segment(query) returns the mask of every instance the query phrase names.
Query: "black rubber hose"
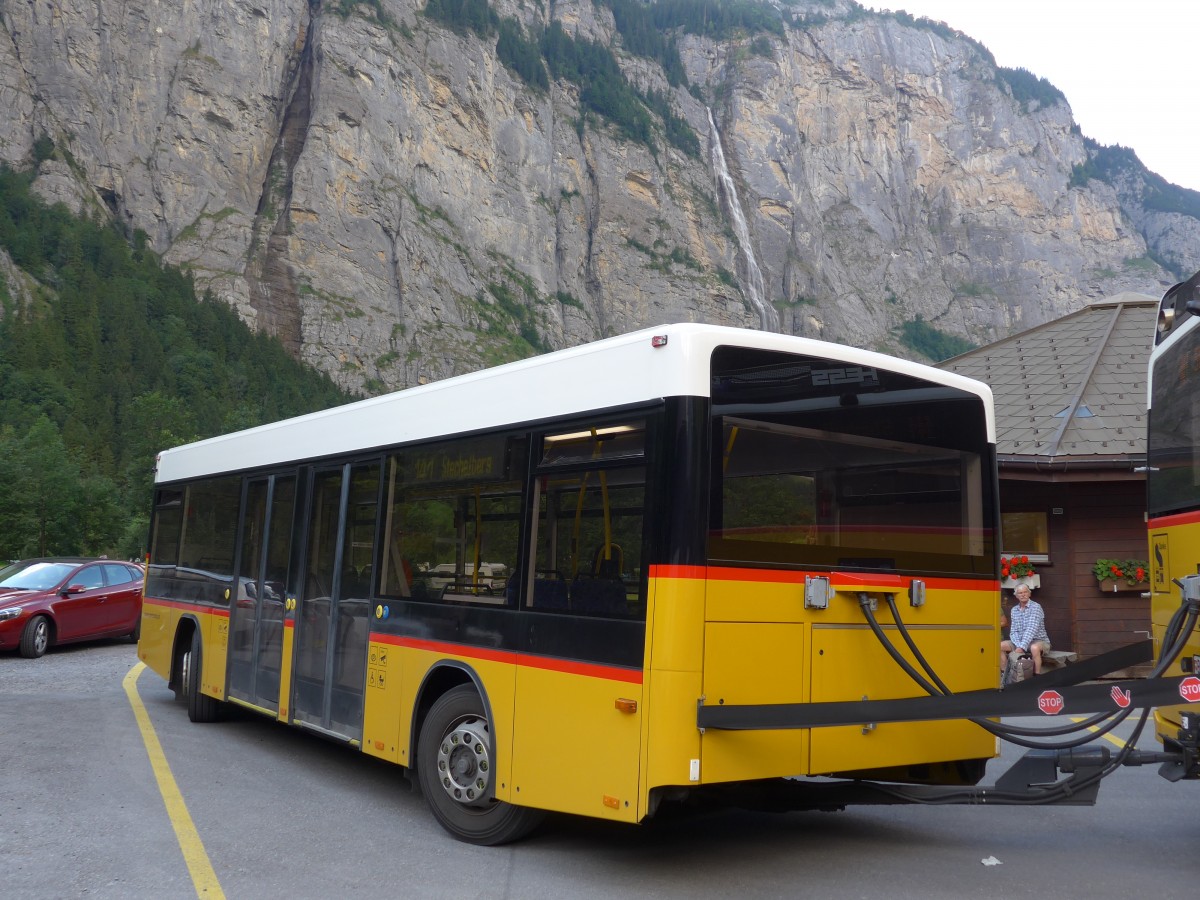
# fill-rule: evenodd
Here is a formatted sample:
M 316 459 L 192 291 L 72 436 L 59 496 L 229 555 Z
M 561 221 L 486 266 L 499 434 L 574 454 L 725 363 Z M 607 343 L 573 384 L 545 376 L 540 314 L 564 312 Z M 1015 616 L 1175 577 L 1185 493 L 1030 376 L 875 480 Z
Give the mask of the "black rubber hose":
M 859 597 L 859 604 L 862 611 L 870 628 L 884 649 L 909 677 L 930 695 L 938 695 L 943 693 L 915 669 L 903 657 L 883 632 L 870 608 L 870 601 L 867 594 L 861 593 Z
M 993 722 L 989 719 L 973 717 L 967 719 L 986 731 L 1011 743 L 1030 749 L 1058 750 L 1075 748 L 1109 732 L 1123 721 L 1132 710 L 1123 710 L 1096 714 L 1090 719 L 1052 728 L 1030 728 Z M 921 665 L 937 683 L 936 687 L 908 663 L 883 631 L 870 607 L 869 597 L 864 593 L 859 595 L 859 605 L 873 633 L 888 654 L 910 677 L 930 695 L 948 695 L 952 693 L 935 673 L 912 639 L 900 616 L 892 595 L 887 594 L 887 601 L 899 631 Z M 1073 740 L 1055 743 L 1042 743 L 1024 740 L 1023 736 L 1063 736 L 1071 734 L 1080 734 Z M 1110 719 L 1102 728 L 1098 724 Z
M 1135 748 L 1149 716 L 1150 708 L 1144 708 L 1133 731 L 1119 753 L 1098 771 L 1081 776 L 1073 775 L 1040 793 L 1032 795 L 975 788 L 949 793 L 937 798 L 924 798 L 884 784 L 876 785 L 882 792 L 910 802 L 926 805 L 945 805 L 967 800 L 983 805 L 1003 799 L 1009 804 L 1032 805 L 1051 803 L 1090 787 L 1123 766 Z M 999 726 L 989 720 L 973 718 L 969 720 L 1011 743 L 1033 749 L 1071 749 L 1110 731 L 1127 718 L 1132 708 L 1109 713 L 1099 713 L 1087 720 L 1057 729 L 1028 729 L 1017 726 Z M 886 651 L 911 678 L 931 695 L 951 693 L 929 665 L 912 640 L 899 615 L 892 596 L 888 594 L 888 602 L 899 631 L 922 666 L 937 684 L 936 688 L 907 663 L 886 636 L 871 612 L 867 595 L 860 593 L 859 602 L 869 626 Z M 1186 645 L 1200 615 L 1194 605 L 1185 600 L 1175 612 L 1165 630 L 1158 661 L 1148 678 L 1160 677 L 1175 661 Z M 1015 736 L 1022 733 L 1054 734 L 1069 733 L 1080 728 L 1088 728 L 1110 716 L 1114 718 L 1105 727 L 1089 732 L 1079 740 L 1057 744 L 1043 744 L 1021 740 Z
M 1153 678 L 1160 677 L 1176 660 L 1186 645 L 1200 615 L 1196 610 L 1189 610 L 1183 625 L 1172 643 L 1167 640 L 1168 634 L 1164 633 L 1163 649 L 1160 653 L 1159 661 L 1148 677 Z
M 938 676 L 916 645 L 901 617 L 895 602 L 894 595 L 889 593 L 886 597 L 887 604 L 900 634 L 918 662 L 943 695 L 949 695 L 953 693 Z

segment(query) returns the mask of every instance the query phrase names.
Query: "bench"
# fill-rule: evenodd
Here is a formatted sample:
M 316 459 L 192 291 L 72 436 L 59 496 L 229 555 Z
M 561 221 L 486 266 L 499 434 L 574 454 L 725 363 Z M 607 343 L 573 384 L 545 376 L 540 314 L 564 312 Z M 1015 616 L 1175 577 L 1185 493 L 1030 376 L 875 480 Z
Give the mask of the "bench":
M 1077 659 L 1077 653 L 1066 651 L 1052 650 L 1042 654 L 1044 668 L 1055 668 L 1075 662 Z

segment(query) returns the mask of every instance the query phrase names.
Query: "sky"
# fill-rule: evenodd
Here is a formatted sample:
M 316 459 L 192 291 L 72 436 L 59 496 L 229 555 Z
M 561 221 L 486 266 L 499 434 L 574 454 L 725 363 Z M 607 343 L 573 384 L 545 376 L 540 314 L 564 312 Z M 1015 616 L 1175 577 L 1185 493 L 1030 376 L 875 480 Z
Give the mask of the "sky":
M 915 16 L 942 21 L 982 43 L 1003 67 L 1023 68 L 1050 81 L 1065 94 L 1082 134 L 1102 144 L 1131 147 L 1148 169 L 1180 186 L 1200 191 L 1200 155 L 1192 145 L 1200 138 L 1200 119 L 1197 115 L 1197 90 L 1200 86 L 1200 3 L 1195 0 L 892 0 L 885 2 L 859 1 L 874 9 L 903 9 Z

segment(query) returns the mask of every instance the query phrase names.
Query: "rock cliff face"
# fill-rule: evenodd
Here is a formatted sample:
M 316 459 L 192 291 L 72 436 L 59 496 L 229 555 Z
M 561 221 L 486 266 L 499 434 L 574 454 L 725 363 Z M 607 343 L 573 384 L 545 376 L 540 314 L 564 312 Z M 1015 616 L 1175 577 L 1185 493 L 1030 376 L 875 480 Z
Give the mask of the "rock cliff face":
M 704 321 L 780 330 L 913 356 L 898 336 L 915 319 L 979 344 L 1075 310 L 1090 298 L 1126 290 L 1156 293 L 1177 279 L 1155 260 L 1191 270 L 1200 262 L 1200 222 L 1188 215 L 1153 213 L 1099 179 L 1071 186 L 1088 152 L 1065 103 L 1018 102 L 977 44 L 949 33 L 866 13 L 849 0 L 813 0 L 782 7 L 793 21 L 777 32 L 736 31 L 715 38 L 674 31 L 687 83 L 671 82 L 660 63 L 624 51 L 610 6 L 588 0 L 492 0 L 493 21 L 513 18 L 532 39 L 555 21 L 568 36 L 611 46 L 627 80 L 645 96 L 658 91 L 700 139 L 698 154 L 669 143 L 657 114 L 651 141 L 638 141 L 583 106 L 580 85 L 561 78 L 532 89 L 497 57 L 495 33 L 451 29 L 423 12 L 426 0 L 108 0 L 0 1 L 0 161 L 19 167 L 40 161 L 38 187 L 47 197 L 113 217 L 234 307 L 346 386 L 373 393 L 669 320 Z

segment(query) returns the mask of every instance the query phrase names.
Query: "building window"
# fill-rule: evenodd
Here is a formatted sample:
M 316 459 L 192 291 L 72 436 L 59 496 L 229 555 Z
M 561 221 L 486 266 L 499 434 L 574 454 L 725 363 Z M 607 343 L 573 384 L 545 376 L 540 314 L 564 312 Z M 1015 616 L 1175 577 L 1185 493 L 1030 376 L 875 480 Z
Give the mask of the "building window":
M 1002 512 L 1002 544 L 1005 556 L 1017 553 L 1029 556 L 1032 561 L 1047 562 L 1049 558 L 1048 519 L 1045 510 L 1035 512 Z

